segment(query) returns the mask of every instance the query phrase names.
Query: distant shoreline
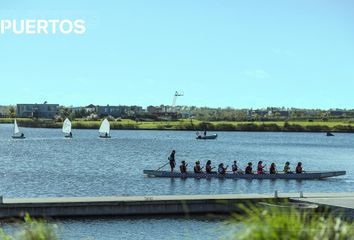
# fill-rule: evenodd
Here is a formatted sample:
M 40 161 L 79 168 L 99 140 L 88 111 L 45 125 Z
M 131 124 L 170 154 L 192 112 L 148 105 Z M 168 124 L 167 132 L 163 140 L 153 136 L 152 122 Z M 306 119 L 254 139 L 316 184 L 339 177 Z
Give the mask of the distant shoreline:
M 257 132 L 333 132 L 354 133 L 354 123 L 344 122 L 321 122 L 302 122 L 298 121 L 288 122 L 281 121 L 277 122 L 233 122 L 219 121 L 205 122 L 197 120 L 192 121 L 187 119 L 176 121 L 156 121 L 138 122 L 127 119 L 117 121 L 111 120 L 111 129 L 122 130 L 164 130 L 187 131 L 202 131 L 206 129 L 209 131 L 234 131 Z M 61 128 L 63 123 L 52 120 L 42 120 L 24 119 L 18 118 L 17 121 L 20 127 L 45 128 Z M 95 121 L 91 120 L 73 120 L 72 123 L 73 129 L 98 129 L 100 125 L 100 120 Z M 13 120 L 11 119 L 0 119 L 0 124 L 11 124 Z

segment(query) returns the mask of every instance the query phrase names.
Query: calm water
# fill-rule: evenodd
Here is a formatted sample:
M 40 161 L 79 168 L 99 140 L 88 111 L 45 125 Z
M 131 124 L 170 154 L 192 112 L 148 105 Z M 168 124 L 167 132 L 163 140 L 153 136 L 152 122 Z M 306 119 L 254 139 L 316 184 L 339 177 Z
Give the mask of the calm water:
M 263 133 L 241 132 L 220 132 L 218 141 L 196 141 L 194 132 L 152 131 L 112 131 L 112 139 L 98 139 L 96 130 L 73 130 L 74 139 L 64 139 L 59 129 L 22 129 L 27 137 L 23 140 L 11 140 L 11 125 L 0 125 L 0 156 L 2 181 L 0 185 L 1 194 L 7 197 L 74 196 L 150 195 L 176 194 L 268 193 L 276 190 L 283 192 L 297 192 L 354 191 L 354 134 L 338 134 L 334 137 L 325 137 L 323 133 Z M 290 161 L 293 168 L 297 161 L 302 161 L 305 170 L 347 170 L 346 176 L 325 180 L 304 181 L 232 180 L 161 179 L 143 177 L 142 169 L 155 169 L 167 162 L 167 157 L 172 149 L 176 150 L 177 161 L 186 160 L 192 166 L 195 161 L 211 159 L 214 164 L 221 162 L 230 165 L 235 158 L 243 168 L 249 160 L 255 163 L 261 160 L 269 165 L 273 160 L 281 170 L 284 161 Z M 88 233 L 82 236 L 92 236 L 96 239 L 110 239 L 110 232 L 117 233 L 118 229 L 124 229 L 133 236 L 141 236 L 135 230 L 148 233 L 150 228 L 175 230 L 176 238 L 185 237 L 190 235 L 177 235 L 176 225 L 188 230 L 191 221 L 197 221 L 198 231 L 204 232 L 212 226 L 217 227 L 218 223 L 208 221 L 179 219 L 158 221 L 140 220 L 123 221 L 119 220 L 63 221 L 65 237 L 74 239 L 82 233 Z M 107 233 L 107 237 L 101 238 L 95 235 L 99 229 Z M 195 238 L 192 233 L 191 238 Z

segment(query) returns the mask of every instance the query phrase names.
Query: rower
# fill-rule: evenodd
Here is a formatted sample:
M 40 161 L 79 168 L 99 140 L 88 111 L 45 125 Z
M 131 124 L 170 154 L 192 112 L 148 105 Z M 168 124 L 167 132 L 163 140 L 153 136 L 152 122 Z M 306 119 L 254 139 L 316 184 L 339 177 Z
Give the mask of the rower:
M 248 165 L 245 170 L 245 174 L 253 174 L 252 165 L 251 161 L 250 163 L 249 161 Z
M 237 163 L 236 159 L 233 163 L 232 167 L 232 171 L 234 174 L 237 173 L 238 169 Z
M 213 169 L 211 166 L 211 160 L 208 160 L 205 167 L 206 173 L 211 174 L 212 173 L 212 169 Z
M 182 162 L 181 160 L 180 171 L 182 173 L 186 173 L 187 172 L 187 168 L 188 164 L 186 164 L 184 160 Z
M 275 163 L 272 163 L 270 167 L 269 172 L 271 174 L 276 174 L 276 167 Z
M 264 167 L 265 169 L 266 165 L 262 165 L 262 161 L 259 161 L 258 163 L 257 170 L 257 174 L 262 174 L 266 173 L 264 171 Z
M 220 163 L 218 167 L 218 174 L 223 174 L 224 175 L 225 174 L 228 167 L 227 165 L 225 168 L 223 163 Z
M 171 170 L 172 173 L 174 169 L 176 164 L 175 159 L 175 154 L 176 152 L 177 151 L 173 150 L 168 158 Z
M 302 164 L 303 163 L 299 162 L 298 163 L 296 167 L 296 173 L 300 173 L 298 174 L 303 173 Z
M 194 168 L 194 173 L 202 173 L 202 170 L 200 165 L 200 161 L 196 161 Z
M 290 168 L 289 164 L 290 166 L 290 162 L 286 162 L 284 167 L 284 171 L 283 169 L 284 173 L 288 174 L 286 173 L 291 173 Z

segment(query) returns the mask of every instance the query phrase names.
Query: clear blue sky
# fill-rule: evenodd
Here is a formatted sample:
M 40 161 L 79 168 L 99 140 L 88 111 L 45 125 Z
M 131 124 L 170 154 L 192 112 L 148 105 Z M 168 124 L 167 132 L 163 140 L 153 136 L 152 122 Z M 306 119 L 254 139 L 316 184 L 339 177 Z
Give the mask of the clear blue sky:
M 39 103 L 45 101 L 67 105 L 109 104 L 146 105 L 171 104 L 174 91 L 179 89 L 186 95 L 177 100 L 177 104 L 217 107 L 256 108 L 271 106 L 318 108 L 354 108 L 354 2 L 350 0 L 299 0 L 295 1 L 273 0 L 264 1 L 244 0 L 180 0 L 176 1 L 156 0 L 131 0 L 127 1 L 111 0 L 68 0 L 54 1 L 0 0 L 0 18 L 21 19 L 39 18 L 48 19 L 57 18 L 82 19 L 86 20 L 87 32 L 83 35 L 58 35 L 50 36 L 40 35 L 32 36 L 0 35 L 0 105 L 22 103 Z

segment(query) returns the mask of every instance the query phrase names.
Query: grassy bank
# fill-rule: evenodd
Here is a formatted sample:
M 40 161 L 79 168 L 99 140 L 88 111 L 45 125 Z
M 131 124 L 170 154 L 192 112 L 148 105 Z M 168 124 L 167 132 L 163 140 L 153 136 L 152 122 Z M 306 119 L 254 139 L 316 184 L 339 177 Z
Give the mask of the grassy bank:
M 329 121 L 327 122 L 302 122 L 298 121 L 282 122 L 283 121 L 275 122 L 227 122 L 223 121 L 213 122 L 204 122 L 196 120 L 191 121 L 186 119 L 185 120 L 171 121 L 147 121 L 139 122 L 127 119 L 116 121 L 110 121 L 111 125 L 111 129 L 158 130 L 200 130 L 207 129 L 210 131 L 258 131 L 281 132 L 325 132 L 329 131 L 336 132 L 354 132 L 354 123 L 348 122 Z M 61 128 L 63 122 L 58 122 L 51 120 L 17 119 L 20 126 L 24 127 L 47 128 Z M 73 128 L 80 129 L 98 129 L 100 125 L 100 120 L 95 121 L 89 120 L 78 119 L 72 121 Z M 12 119 L 0 119 L 0 123 L 12 123 Z

